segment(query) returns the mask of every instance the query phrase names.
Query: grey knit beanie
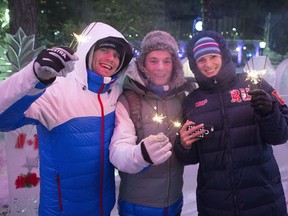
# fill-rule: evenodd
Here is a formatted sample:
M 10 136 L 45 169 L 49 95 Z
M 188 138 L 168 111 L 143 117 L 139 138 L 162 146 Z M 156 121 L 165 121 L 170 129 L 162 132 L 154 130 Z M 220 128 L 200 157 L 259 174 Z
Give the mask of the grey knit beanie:
M 137 61 L 138 68 L 142 74 L 140 73 L 143 77 L 145 82 L 145 78 L 146 80 L 146 85 L 149 81 L 149 76 L 146 69 L 145 68 L 145 60 L 147 53 L 157 50 L 166 50 L 172 54 L 173 70 L 173 74 L 171 80 L 170 88 L 173 88 L 178 87 L 184 83 L 186 81 L 184 77 L 184 74 L 181 61 L 178 56 L 178 49 L 179 51 L 178 45 L 174 38 L 168 33 L 164 31 L 157 30 L 155 31 L 149 32 L 144 38 L 142 42 L 141 49 L 141 54 L 138 56 Z

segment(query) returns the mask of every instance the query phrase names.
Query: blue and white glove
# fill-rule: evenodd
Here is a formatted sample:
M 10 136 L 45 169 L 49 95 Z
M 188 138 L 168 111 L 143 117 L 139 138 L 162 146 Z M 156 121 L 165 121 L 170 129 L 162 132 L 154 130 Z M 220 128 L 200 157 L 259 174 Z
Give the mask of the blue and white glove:
M 171 150 L 172 146 L 173 145 L 169 142 L 169 138 L 165 135 L 162 133 L 160 133 L 156 135 L 151 135 L 142 140 L 141 145 L 141 149 L 142 155 L 145 161 L 151 164 L 157 165 L 162 163 L 166 161 L 172 154 Z
M 75 55 L 73 50 L 67 47 L 52 47 L 54 48 L 50 48 L 42 50 L 35 60 L 34 63 L 34 70 L 35 74 L 40 81 L 44 83 L 50 83 L 54 81 L 57 75 L 58 76 L 66 77 L 69 72 L 73 71 L 74 67 L 74 62 L 78 60 L 78 57 Z

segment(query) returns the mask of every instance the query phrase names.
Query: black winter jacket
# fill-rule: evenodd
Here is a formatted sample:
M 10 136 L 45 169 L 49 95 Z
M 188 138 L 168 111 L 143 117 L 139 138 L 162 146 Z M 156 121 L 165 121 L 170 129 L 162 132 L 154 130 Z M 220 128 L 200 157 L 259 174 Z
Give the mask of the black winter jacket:
M 179 159 L 186 164 L 194 164 L 199 163 L 197 182 L 197 205 L 199 216 L 282 216 L 287 215 L 286 203 L 281 180 L 279 169 L 273 154 L 272 145 L 285 143 L 288 138 L 288 108 L 278 96 L 276 91 L 265 81 L 261 81 L 261 87 L 273 97 L 273 112 L 263 118 L 256 114 L 250 106 L 249 86 L 245 73 L 237 74 L 224 38 L 214 32 L 206 32 L 206 36 L 214 38 L 220 45 L 223 63 L 219 74 L 212 78 L 205 77 L 197 68 L 192 52 L 195 42 L 199 39 L 200 35 L 193 38 L 188 45 L 187 49 L 190 66 L 199 85 L 198 89 L 192 92 L 186 99 L 183 106 L 184 122 L 188 119 L 198 123 L 214 126 L 214 132 L 212 137 L 203 139 L 193 144 L 191 150 L 184 150 L 179 142 L 175 147 L 175 152 Z

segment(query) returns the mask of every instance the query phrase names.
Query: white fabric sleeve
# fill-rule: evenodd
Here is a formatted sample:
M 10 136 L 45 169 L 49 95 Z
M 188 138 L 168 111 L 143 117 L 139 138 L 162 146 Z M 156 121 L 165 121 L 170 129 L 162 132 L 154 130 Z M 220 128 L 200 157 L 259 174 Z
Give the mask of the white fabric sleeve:
M 25 67 L 20 71 L 14 74 L 10 77 L 3 81 L 0 86 L 1 97 L 0 106 L 0 114 L 6 110 L 8 108 L 14 104 L 20 99 L 27 95 L 35 95 L 44 91 L 44 87 L 42 88 L 36 87 L 39 82 L 39 81 L 36 77 L 33 71 L 33 65 L 34 61 L 32 61 Z
M 135 130 L 134 125 L 126 109 L 121 102 L 117 102 L 116 109 L 115 127 L 114 131 L 109 148 L 110 152 L 110 160 L 113 165 L 120 171 L 128 173 L 133 174 L 140 172 L 146 167 L 149 166 L 149 163 L 145 161 L 142 155 L 141 150 L 141 145 L 136 143 L 137 142 L 137 138 Z

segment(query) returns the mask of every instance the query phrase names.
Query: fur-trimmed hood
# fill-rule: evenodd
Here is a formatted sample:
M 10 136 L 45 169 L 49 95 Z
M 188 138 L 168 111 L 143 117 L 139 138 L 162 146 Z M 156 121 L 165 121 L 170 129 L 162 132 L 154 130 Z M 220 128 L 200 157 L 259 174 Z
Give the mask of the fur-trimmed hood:
M 169 85 L 170 89 L 178 88 L 186 82 L 181 61 L 178 56 L 178 49 L 179 51 L 178 45 L 174 38 L 168 33 L 163 31 L 156 30 L 149 33 L 145 36 L 142 42 L 141 48 L 141 52 L 140 56 L 136 59 L 136 64 L 139 71 L 139 74 L 145 86 L 148 86 L 150 82 L 150 78 L 144 65 L 146 56 L 149 52 L 157 50 L 166 50 L 170 52 L 172 54 L 173 70 L 170 84 Z

